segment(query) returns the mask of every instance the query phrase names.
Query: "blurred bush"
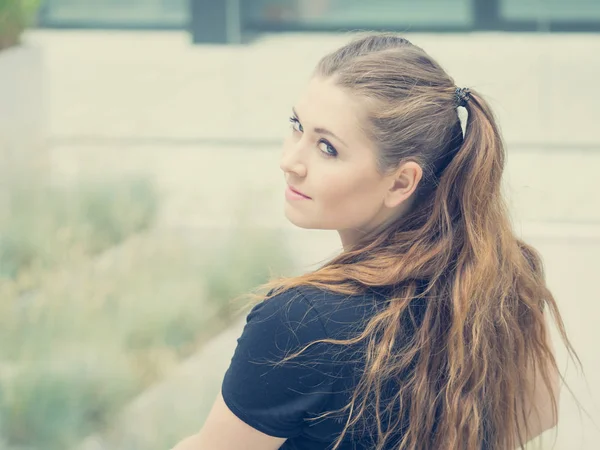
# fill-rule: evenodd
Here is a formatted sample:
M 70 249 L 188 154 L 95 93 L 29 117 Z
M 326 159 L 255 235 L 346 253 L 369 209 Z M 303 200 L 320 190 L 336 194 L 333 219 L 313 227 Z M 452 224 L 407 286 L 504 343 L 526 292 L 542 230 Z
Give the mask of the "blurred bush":
M 155 219 L 158 206 L 158 197 L 153 185 L 149 181 L 142 179 L 100 183 L 89 183 L 66 187 L 45 187 L 37 185 L 12 184 L 0 192 L 0 273 L 0 279 L 15 279 L 27 272 L 48 269 L 82 256 L 95 254 L 117 244 L 132 234 L 148 228 Z
M 31 22 L 40 4 L 40 0 L 0 0 L 0 50 L 14 46 L 19 44 L 21 35 L 24 30 Z
M 51 450 L 68 449 L 88 434 L 108 427 L 125 405 L 145 389 L 165 376 L 179 363 L 198 349 L 206 339 L 228 325 L 238 310 L 231 302 L 233 298 L 265 281 L 274 266 L 278 272 L 290 266 L 280 235 L 274 233 L 251 230 L 199 236 L 199 240 L 162 234 L 155 230 L 137 234 L 95 258 L 48 272 L 36 290 L 22 290 L 17 282 L 0 284 L 0 434 L 5 440 L 7 449 Z M 79 212 L 73 217 L 85 217 L 96 226 L 113 215 L 103 212 L 91 216 Z M 100 243 L 116 242 L 124 234 L 106 231 Z M 140 225 L 140 218 L 126 221 L 130 230 Z M 85 198 L 110 198 L 81 190 Z M 70 236 L 91 236 L 89 232 L 70 232 Z M 87 211 L 91 203 L 86 201 L 86 207 L 77 206 L 74 211 Z M 114 207 L 122 212 L 130 207 Z
M 283 274 L 288 274 L 293 269 L 291 260 L 291 256 L 288 252 L 282 235 L 273 230 L 257 228 L 236 232 L 218 249 L 218 254 L 204 270 L 207 286 L 207 297 L 210 301 L 217 302 L 220 306 L 221 314 L 227 316 L 241 312 L 249 303 L 237 302 L 237 297 L 244 294 L 273 277 Z
M 57 290 L 57 284 L 78 265 L 152 225 L 158 209 L 158 197 L 152 184 L 146 180 L 126 180 L 115 182 L 78 184 L 66 187 L 51 187 L 31 182 L 31 176 L 26 183 L 4 183 L 0 192 L 0 358 L 0 437 L 13 445 L 24 445 L 32 441 L 65 442 L 72 426 L 84 430 L 102 419 L 100 412 L 116 398 L 133 389 L 126 376 L 117 376 L 125 365 L 113 360 L 103 371 L 95 367 L 85 375 L 85 352 L 74 352 L 74 346 L 84 334 L 69 334 L 77 323 L 78 329 L 94 318 L 81 316 L 70 298 L 74 293 L 72 283 Z M 88 353 L 102 353 L 102 347 L 87 348 Z M 51 337 L 65 336 L 60 342 Z M 106 379 L 115 380 L 107 385 Z

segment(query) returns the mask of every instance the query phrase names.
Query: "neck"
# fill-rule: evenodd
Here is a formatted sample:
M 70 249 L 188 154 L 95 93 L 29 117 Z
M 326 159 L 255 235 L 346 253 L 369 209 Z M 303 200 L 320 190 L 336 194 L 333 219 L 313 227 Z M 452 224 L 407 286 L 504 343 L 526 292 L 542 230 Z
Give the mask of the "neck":
M 355 246 L 362 240 L 371 236 L 371 237 L 376 235 L 385 229 L 388 224 L 387 222 L 384 222 L 368 229 L 354 229 L 338 230 L 338 234 L 339 234 L 344 251 L 348 251 Z
M 382 232 L 395 221 L 400 220 L 405 211 L 402 209 L 394 212 L 396 214 L 389 214 L 381 218 L 368 226 L 360 228 L 338 230 L 338 231 L 344 251 L 348 251 L 362 240 L 370 236 L 372 237 Z
M 338 230 L 338 234 L 339 234 L 342 245 L 344 251 L 348 251 L 352 247 L 360 240 L 360 235 L 359 231 L 355 230 Z

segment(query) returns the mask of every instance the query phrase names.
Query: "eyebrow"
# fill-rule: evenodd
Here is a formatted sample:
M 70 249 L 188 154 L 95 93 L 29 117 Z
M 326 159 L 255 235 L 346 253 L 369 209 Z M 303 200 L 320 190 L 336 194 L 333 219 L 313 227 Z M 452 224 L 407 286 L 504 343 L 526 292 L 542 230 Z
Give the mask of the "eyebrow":
M 315 127 L 317 128 L 313 128 L 314 132 L 330 136 L 336 139 L 341 143 L 346 146 L 347 146 L 347 144 L 335 134 L 332 132 L 325 128 L 319 127 Z M 291 108 L 293 113 L 300 122 L 302 122 L 295 108 Z

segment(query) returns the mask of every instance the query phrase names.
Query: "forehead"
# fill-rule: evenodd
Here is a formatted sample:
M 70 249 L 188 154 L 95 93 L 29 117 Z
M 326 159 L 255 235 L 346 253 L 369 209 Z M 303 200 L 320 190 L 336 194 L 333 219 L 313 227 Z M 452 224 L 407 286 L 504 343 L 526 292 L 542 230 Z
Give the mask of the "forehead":
M 329 78 L 313 77 L 301 94 L 296 105 L 296 110 L 304 126 L 325 128 L 331 131 L 342 139 L 350 146 L 357 145 L 371 145 L 363 130 L 367 120 L 364 104 L 355 96 L 336 85 L 333 80 Z

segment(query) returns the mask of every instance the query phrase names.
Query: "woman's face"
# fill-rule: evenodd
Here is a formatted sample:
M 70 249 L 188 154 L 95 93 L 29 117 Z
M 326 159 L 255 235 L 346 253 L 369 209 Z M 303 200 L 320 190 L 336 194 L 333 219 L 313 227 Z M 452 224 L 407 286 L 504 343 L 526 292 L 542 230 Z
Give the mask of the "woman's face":
M 280 165 L 288 185 L 285 196 L 285 215 L 291 222 L 302 228 L 338 230 L 343 239 L 359 232 L 366 232 L 379 225 L 390 216 L 390 209 L 386 202 L 393 179 L 378 172 L 376 162 L 376 148 L 363 130 L 367 119 L 359 100 L 337 86 L 329 79 L 314 77 L 293 108 L 290 133 L 285 141 Z M 294 194 L 292 190 L 298 191 L 305 196 Z

